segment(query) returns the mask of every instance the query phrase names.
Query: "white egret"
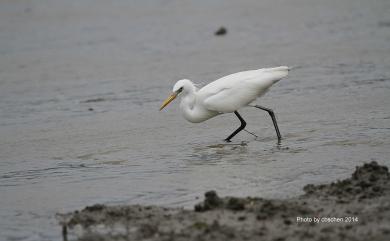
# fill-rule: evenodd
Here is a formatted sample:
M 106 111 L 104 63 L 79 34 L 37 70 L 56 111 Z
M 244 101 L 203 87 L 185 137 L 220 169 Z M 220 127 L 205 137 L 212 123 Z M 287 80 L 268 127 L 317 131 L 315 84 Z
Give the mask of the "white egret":
M 199 89 L 188 79 L 179 80 L 173 87 L 173 93 L 165 100 L 159 110 L 161 110 L 177 97 L 180 93 L 182 97 L 180 105 L 181 110 L 185 119 L 193 123 L 197 123 L 205 121 L 220 114 L 233 112 L 241 122 L 241 126 L 225 139 L 228 143 L 234 136 L 245 128 L 246 123 L 237 110 L 246 106 L 251 106 L 268 112 L 272 119 L 279 141 L 281 136 L 273 110 L 257 105 L 249 105 L 255 100 L 267 92 L 272 85 L 288 75 L 290 68 L 285 66 L 280 67 L 259 69 L 240 72 L 223 77 L 214 81 Z

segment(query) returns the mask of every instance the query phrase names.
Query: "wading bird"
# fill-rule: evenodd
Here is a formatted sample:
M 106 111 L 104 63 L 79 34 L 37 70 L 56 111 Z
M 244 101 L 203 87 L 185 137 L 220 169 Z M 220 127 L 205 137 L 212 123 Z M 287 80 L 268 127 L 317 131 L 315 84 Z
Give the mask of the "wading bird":
M 220 114 L 229 113 L 233 113 L 237 116 L 241 123 L 240 127 L 227 137 L 224 141 L 230 142 L 233 137 L 245 128 L 246 123 L 237 110 L 248 105 L 268 112 L 272 119 L 279 142 L 281 140 L 281 136 L 273 110 L 268 108 L 257 105 L 249 105 L 255 100 L 267 92 L 272 85 L 288 75 L 290 68 L 285 66 L 280 67 L 259 69 L 240 72 L 223 77 L 214 81 L 199 89 L 188 79 L 179 80 L 173 87 L 173 93 L 165 100 L 159 110 L 161 110 L 177 97 L 180 93 L 182 97 L 180 105 L 181 110 L 185 119 L 193 123 L 197 123 L 205 121 Z

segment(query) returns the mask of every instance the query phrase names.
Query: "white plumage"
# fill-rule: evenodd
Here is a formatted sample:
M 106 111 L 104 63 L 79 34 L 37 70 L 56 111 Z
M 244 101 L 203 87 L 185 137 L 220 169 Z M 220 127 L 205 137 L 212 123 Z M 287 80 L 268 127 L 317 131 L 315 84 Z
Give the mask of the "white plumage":
M 186 79 L 179 80 L 173 87 L 173 93 L 165 100 L 160 109 L 161 110 L 166 106 L 180 94 L 182 97 L 180 105 L 181 110 L 185 119 L 191 122 L 196 123 L 202 122 L 220 114 L 234 112 L 239 118 L 245 128 L 245 122 L 238 113 L 237 110 L 248 105 L 259 97 L 266 93 L 272 85 L 288 75 L 290 68 L 285 66 L 279 67 L 245 71 L 236 73 L 223 77 L 212 82 L 200 89 L 197 88 L 190 80 Z M 273 113 L 270 109 L 261 107 L 263 110 L 270 111 Z

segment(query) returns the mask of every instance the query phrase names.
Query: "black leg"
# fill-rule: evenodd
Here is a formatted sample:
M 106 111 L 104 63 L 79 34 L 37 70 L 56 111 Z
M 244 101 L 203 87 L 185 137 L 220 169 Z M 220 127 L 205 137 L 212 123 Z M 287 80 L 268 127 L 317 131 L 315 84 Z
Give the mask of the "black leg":
M 224 140 L 227 142 L 231 142 L 230 140 L 237 134 L 245 128 L 246 124 L 246 122 L 245 121 L 237 111 L 234 111 L 234 114 L 237 116 L 241 123 L 241 126 L 237 129 L 230 135 Z
M 257 105 L 252 106 L 254 107 L 268 112 L 272 119 L 276 132 L 279 142 L 280 141 L 282 137 L 281 136 L 277 123 L 275 116 L 275 115 L 272 109 L 267 108 Z

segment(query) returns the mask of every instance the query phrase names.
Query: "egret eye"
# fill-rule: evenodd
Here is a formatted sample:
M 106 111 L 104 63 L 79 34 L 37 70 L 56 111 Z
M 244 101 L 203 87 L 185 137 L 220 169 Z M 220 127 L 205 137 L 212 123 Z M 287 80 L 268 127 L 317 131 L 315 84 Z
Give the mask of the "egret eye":
M 183 87 L 182 87 L 178 90 L 178 94 L 179 93 L 183 91 Z

